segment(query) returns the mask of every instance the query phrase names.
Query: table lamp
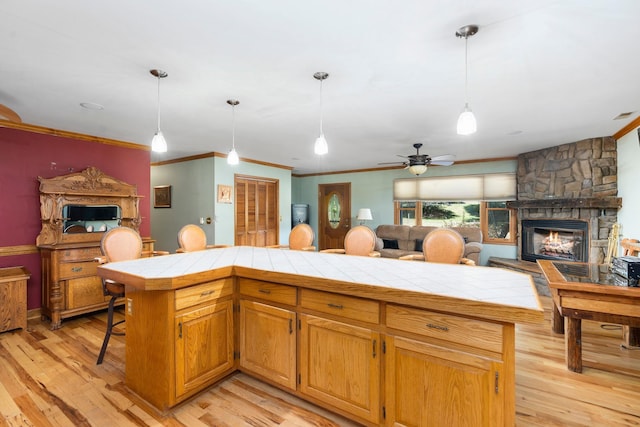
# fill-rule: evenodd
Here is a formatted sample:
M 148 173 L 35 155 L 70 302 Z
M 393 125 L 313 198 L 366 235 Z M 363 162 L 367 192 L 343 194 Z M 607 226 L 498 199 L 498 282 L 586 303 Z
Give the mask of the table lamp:
M 360 208 L 358 212 L 356 219 L 360 221 L 360 225 L 363 225 L 366 220 L 372 220 L 372 214 L 370 209 L 368 208 Z

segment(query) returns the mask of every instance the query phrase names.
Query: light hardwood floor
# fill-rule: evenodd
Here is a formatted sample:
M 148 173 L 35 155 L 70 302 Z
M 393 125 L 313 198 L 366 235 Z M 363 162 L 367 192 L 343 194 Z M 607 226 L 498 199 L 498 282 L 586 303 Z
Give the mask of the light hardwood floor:
M 236 374 L 162 416 L 148 409 L 124 385 L 124 337 L 113 337 L 102 366 L 96 366 L 95 361 L 102 340 L 106 317 L 105 312 L 64 321 L 61 330 L 50 331 L 47 324 L 30 319 L 28 330 L 0 333 L 0 426 L 315 426 L 353 426 L 347 420 L 262 383 L 244 374 Z M 621 332 L 617 326 L 588 322 L 583 323 L 584 372 L 580 374 L 569 372 L 564 364 L 564 337 L 552 333 L 550 326 L 550 299 L 542 298 L 547 312 L 545 323 L 538 326 L 517 326 L 516 341 L 516 394 L 517 426 L 640 426 L 640 351 L 620 349 Z

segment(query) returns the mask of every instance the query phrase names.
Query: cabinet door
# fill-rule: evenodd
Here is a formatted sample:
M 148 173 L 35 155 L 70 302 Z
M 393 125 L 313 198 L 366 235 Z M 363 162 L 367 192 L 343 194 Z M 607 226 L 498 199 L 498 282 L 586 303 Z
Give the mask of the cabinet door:
M 240 300 L 240 365 L 242 369 L 253 372 L 276 383 L 293 390 L 296 388 L 296 353 L 295 312 L 252 301 Z
M 176 362 L 176 395 L 180 396 L 191 391 L 197 390 L 205 383 L 212 381 L 217 377 L 225 374 L 233 368 L 233 319 L 232 300 L 213 302 L 208 306 L 178 315 L 175 321 Z
M 387 425 L 398 426 L 450 426 L 479 426 L 492 427 L 504 425 L 504 379 L 502 362 L 476 355 L 399 337 L 388 337 L 386 342 L 385 369 L 386 415 Z
M 102 304 L 110 298 L 104 295 L 102 280 L 96 276 L 89 276 L 91 277 L 86 277 L 67 280 L 65 287 L 66 309 L 73 309 L 86 307 L 98 304 Z
M 301 359 L 299 363 L 301 376 L 300 386 L 303 393 L 370 422 L 378 423 L 380 411 L 380 367 L 379 334 L 375 331 L 301 313 L 300 350 Z

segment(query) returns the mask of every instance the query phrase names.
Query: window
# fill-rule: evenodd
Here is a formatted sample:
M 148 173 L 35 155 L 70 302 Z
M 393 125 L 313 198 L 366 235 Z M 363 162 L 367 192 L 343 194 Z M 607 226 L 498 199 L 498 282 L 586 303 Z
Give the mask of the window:
M 498 202 L 494 201 L 492 202 L 485 202 L 481 203 L 481 226 L 483 233 L 483 241 L 486 243 L 516 243 L 516 229 L 517 225 L 516 210 L 507 208 L 505 201 Z
M 394 193 L 395 207 L 394 212 L 395 224 L 412 225 L 424 225 L 442 227 L 457 227 L 464 226 L 481 228 L 484 242 L 495 244 L 512 244 L 516 242 L 516 211 L 506 207 L 505 200 L 514 199 L 516 190 L 515 173 L 493 174 L 426 178 L 398 179 L 394 181 Z
M 395 224 L 414 226 L 459 227 L 470 227 L 481 228 L 483 235 L 483 242 L 494 244 L 515 244 L 516 228 L 517 224 L 515 210 L 506 207 L 506 202 L 451 201 L 447 202 L 417 202 L 395 202 Z

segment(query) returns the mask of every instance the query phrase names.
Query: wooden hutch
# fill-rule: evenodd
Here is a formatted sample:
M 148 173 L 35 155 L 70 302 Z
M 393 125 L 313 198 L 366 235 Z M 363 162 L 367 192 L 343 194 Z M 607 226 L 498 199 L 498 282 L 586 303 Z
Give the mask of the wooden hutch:
M 40 205 L 42 228 L 36 242 L 41 254 L 42 300 L 42 316 L 51 319 L 51 329 L 59 329 L 62 319 L 107 308 L 108 297 L 104 297 L 101 280 L 96 273 L 97 263 L 94 258 L 101 256 L 100 242 L 105 230 L 118 225 L 129 227 L 138 231 L 141 220 L 139 213 L 139 198 L 136 187 L 105 174 L 94 166 L 82 171 L 52 178 L 39 177 Z M 153 241 L 143 237 L 144 251 L 153 250 Z M 94 218 L 95 212 L 110 214 L 109 218 Z M 70 212 L 76 212 L 77 218 L 71 218 Z

